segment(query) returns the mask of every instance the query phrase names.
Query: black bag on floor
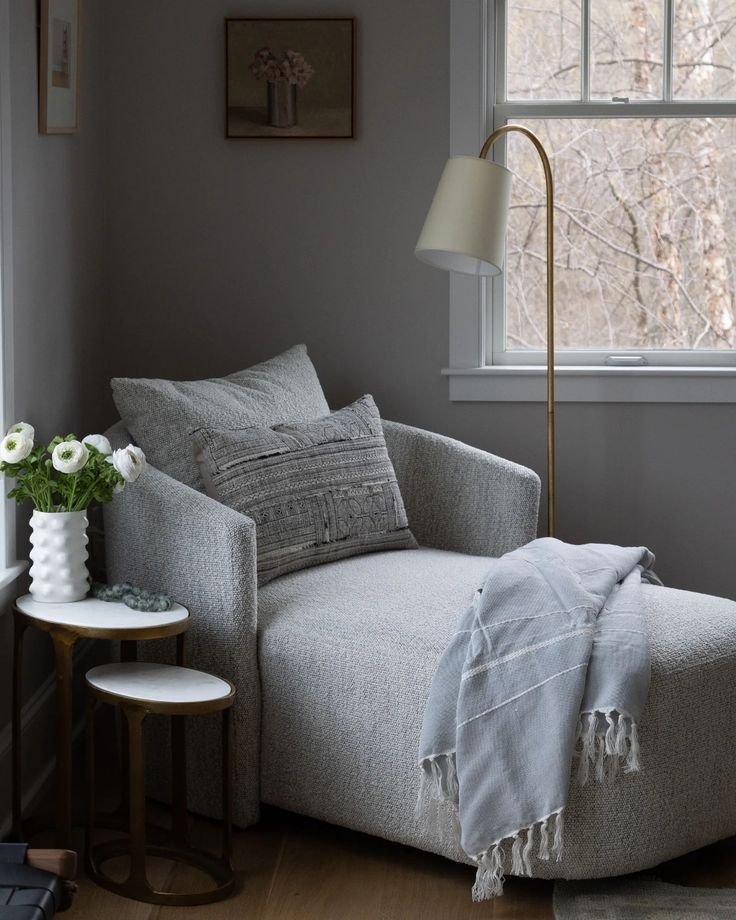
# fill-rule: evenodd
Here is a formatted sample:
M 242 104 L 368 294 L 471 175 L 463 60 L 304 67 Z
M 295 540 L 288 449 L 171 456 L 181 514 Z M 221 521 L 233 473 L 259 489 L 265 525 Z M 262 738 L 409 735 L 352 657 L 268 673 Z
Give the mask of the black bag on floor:
M 27 865 L 25 859 L 27 846 L 23 844 L 0 844 L 0 920 L 51 920 L 61 905 L 64 893 L 62 880 L 50 873 Z

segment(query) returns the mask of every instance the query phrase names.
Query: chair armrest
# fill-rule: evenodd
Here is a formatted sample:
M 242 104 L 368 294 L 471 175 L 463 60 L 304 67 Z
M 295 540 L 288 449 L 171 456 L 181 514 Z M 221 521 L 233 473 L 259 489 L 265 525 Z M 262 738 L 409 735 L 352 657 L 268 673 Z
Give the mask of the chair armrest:
M 540 477 L 527 468 L 450 438 L 394 422 L 384 421 L 383 425 L 388 451 L 395 469 L 412 531 L 421 545 L 470 554 L 498 557 L 536 538 L 540 490 Z
M 104 508 L 107 569 L 109 582 L 127 581 L 150 590 L 167 593 L 190 610 L 191 625 L 187 635 L 187 665 L 230 679 L 238 689 L 233 709 L 233 765 L 234 823 L 244 828 L 258 819 L 259 787 L 260 690 L 257 659 L 257 601 L 256 526 L 252 520 L 150 466 L 137 482 L 128 486 Z M 210 815 L 220 814 L 218 783 L 212 783 L 213 758 L 219 750 L 219 724 L 200 719 L 195 731 L 189 731 L 190 782 L 189 789 L 192 810 Z M 131 440 L 121 425 L 107 432 L 114 447 Z M 157 643 L 140 643 L 142 654 L 161 660 L 162 650 Z

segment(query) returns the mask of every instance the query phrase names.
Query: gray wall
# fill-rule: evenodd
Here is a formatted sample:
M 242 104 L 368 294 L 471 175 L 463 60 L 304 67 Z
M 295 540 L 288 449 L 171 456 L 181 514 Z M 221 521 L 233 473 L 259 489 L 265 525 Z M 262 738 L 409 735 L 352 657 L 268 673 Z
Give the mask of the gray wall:
M 414 261 L 412 251 L 424 212 L 448 149 L 448 0 L 400 0 L 394 4 L 357 0 L 347 5 L 276 0 L 256 7 L 219 0 L 110 0 L 106 6 L 106 50 L 108 55 L 109 313 L 106 325 L 110 373 L 191 376 L 228 373 L 299 341 L 306 341 L 334 407 L 370 390 L 385 416 L 435 429 L 544 471 L 544 407 L 540 404 L 450 404 L 439 370 L 448 360 L 448 278 Z M 736 535 L 732 479 L 736 449 L 735 406 L 563 404 L 558 412 L 559 535 L 568 540 L 649 544 L 659 556 L 659 569 L 669 584 L 736 597 L 731 557 Z M 224 141 L 223 136 L 223 16 L 228 15 L 322 15 L 358 16 L 358 139 L 354 141 Z
M 101 6 L 92 2 L 85 7 L 82 38 L 81 132 L 75 136 L 42 137 L 37 130 L 37 37 L 35 0 L 11 0 L 11 62 L 15 350 L 15 399 L 17 416 L 35 424 L 42 436 L 97 426 L 106 418 L 107 390 L 100 343 L 104 316 L 104 214 L 105 168 L 102 144 L 105 109 L 100 87 L 103 57 L 99 43 Z
M 35 424 L 41 438 L 72 430 L 83 433 L 97 429 L 110 415 L 102 341 L 104 290 L 104 164 L 102 147 L 104 103 L 100 88 L 103 58 L 99 43 L 101 5 L 93 3 L 86 4 L 83 49 L 82 133 L 73 137 L 40 137 L 37 130 L 37 37 L 35 0 L 11 0 L 11 80 L 13 192 L 14 347 L 16 417 Z M 30 634 L 26 643 L 26 691 L 32 694 L 50 673 L 49 639 Z M 0 693 L 0 727 L 9 720 L 10 633 L 13 621 L 0 610 L 0 673 L 4 678 Z M 49 753 L 53 706 L 41 706 L 27 741 L 35 766 Z M 18 513 L 18 557 L 28 554 L 27 508 Z M 8 748 L 0 746 L 0 789 L 8 790 Z M 27 779 L 33 780 L 33 764 L 29 764 Z

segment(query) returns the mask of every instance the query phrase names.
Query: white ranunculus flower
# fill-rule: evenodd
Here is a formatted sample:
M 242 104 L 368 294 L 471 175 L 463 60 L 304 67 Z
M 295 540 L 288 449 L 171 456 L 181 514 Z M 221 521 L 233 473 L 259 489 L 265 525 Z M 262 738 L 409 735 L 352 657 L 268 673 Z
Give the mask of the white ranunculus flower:
M 98 452 L 106 456 L 112 454 L 112 448 L 108 439 L 103 434 L 93 434 L 85 436 L 82 440 L 83 444 L 94 447 Z
M 136 481 L 144 471 L 146 467 L 146 460 L 144 452 L 138 447 L 131 444 L 124 448 L 113 451 L 112 456 L 108 458 L 116 470 L 125 481 L 131 483 Z
M 11 426 L 8 430 L 7 434 L 21 434 L 33 443 L 35 439 L 35 431 L 34 427 L 27 423 L 23 422 L 19 422 Z
M 67 474 L 72 474 L 77 472 L 83 468 L 87 462 L 89 456 L 89 452 L 86 446 L 82 443 L 76 440 L 71 440 L 58 443 L 52 453 L 52 463 L 54 468 L 58 471 Z
M 18 463 L 26 459 L 33 449 L 33 440 L 22 433 L 9 433 L 0 442 L 0 459 L 6 463 L 13 464 Z

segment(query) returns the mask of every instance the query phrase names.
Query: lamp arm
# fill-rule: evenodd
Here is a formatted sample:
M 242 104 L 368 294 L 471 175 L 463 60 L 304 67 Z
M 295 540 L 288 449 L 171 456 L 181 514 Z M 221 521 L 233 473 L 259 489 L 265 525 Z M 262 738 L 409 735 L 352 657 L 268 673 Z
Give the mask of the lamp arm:
M 537 150 L 544 170 L 546 193 L 547 273 L 547 518 L 547 534 L 554 537 L 555 527 L 555 412 L 554 343 L 554 240 L 553 177 L 549 158 L 539 138 L 529 129 L 521 125 L 509 124 L 497 129 L 490 134 L 484 143 L 479 156 L 485 160 L 493 144 L 501 137 L 512 132 L 518 132 L 528 138 Z

